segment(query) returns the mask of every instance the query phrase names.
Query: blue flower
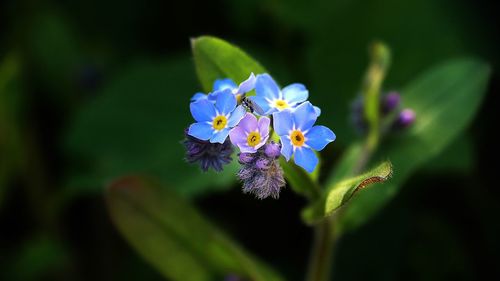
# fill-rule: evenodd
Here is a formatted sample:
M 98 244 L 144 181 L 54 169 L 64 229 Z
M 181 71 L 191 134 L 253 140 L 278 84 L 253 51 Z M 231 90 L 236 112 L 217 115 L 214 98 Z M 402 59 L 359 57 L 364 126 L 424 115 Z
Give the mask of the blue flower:
M 241 96 L 254 89 L 256 79 L 255 74 L 251 73 L 248 79 L 242 82 L 239 86 L 232 80 L 228 78 L 224 79 L 218 79 L 214 82 L 212 92 L 207 95 L 203 93 L 199 92 L 194 95 L 191 99 L 192 102 L 198 101 L 203 99 L 207 99 L 214 102 L 216 101 L 218 93 L 224 90 L 229 89 L 236 97 L 238 102 L 241 98 Z
M 246 113 L 246 111 L 243 106 L 237 106 L 236 98 L 230 89 L 226 89 L 217 92 L 217 97 L 215 103 L 212 102 L 206 99 L 202 99 L 191 103 L 190 106 L 191 114 L 197 122 L 191 125 L 188 132 L 189 135 L 201 140 L 208 140 L 212 143 L 224 143 L 229 133 L 230 129 L 237 125 Z
M 294 111 L 288 110 L 284 110 L 273 114 L 273 123 L 275 132 L 279 135 L 282 144 L 281 153 L 288 161 L 294 154 L 294 162 L 309 172 L 313 171 L 318 163 L 318 159 L 313 150 L 320 151 L 329 143 L 335 140 L 336 136 L 330 129 L 324 126 L 313 126 L 318 116 L 313 106 L 308 102 L 304 102 L 297 107 Z
M 286 109 L 293 109 L 308 99 L 308 91 L 304 85 L 299 83 L 295 83 L 287 86 L 281 90 L 277 84 L 269 74 L 261 74 L 257 76 L 255 85 L 256 95 L 250 98 L 255 106 L 257 112 L 261 115 L 266 115 L 285 110 Z M 319 108 L 315 107 L 318 117 L 321 112 Z

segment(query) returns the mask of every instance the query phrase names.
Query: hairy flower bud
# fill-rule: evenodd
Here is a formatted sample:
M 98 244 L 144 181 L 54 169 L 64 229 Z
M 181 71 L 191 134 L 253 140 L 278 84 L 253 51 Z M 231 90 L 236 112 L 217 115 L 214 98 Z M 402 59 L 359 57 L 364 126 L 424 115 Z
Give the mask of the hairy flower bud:
M 399 106 L 401 99 L 401 95 L 397 92 L 394 91 L 389 93 L 383 97 L 383 100 L 381 105 L 383 114 L 388 114 Z
M 406 128 L 413 124 L 416 118 L 416 116 L 415 112 L 411 109 L 403 109 L 400 113 L 396 121 L 395 122 L 395 127 L 398 128 Z
M 269 197 L 278 198 L 281 188 L 285 186 L 285 181 L 283 177 L 283 171 L 279 164 L 277 157 L 269 157 L 265 151 L 265 147 L 261 147 L 257 152 L 253 154 L 254 158 L 250 162 L 242 163 L 242 166 L 238 174 L 238 176 L 243 183 L 243 193 L 253 193 L 257 198 L 262 199 Z
M 186 139 L 183 142 L 186 149 L 186 154 L 185 158 L 188 163 L 199 163 L 202 170 L 206 172 L 211 168 L 217 171 L 222 171 L 224 165 L 228 164 L 232 161 L 231 155 L 233 152 L 233 148 L 228 138 L 223 144 L 217 143 L 211 143 L 207 141 L 200 140 L 187 134 L 187 129 L 185 132 Z
M 254 159 L 254 155 L 251 153 L 240 153 L 239 156 L 239 163 L 242 164 L 246 164 L 251 163 Z
M 264 151 L 266 155 L 267 156 L 271 158 L 276 158 L 280 156 L 281 152 L 280 153 L 281 148 L 280 144 L 279 144 L 272 142 L 267 144 L 264 147 Z

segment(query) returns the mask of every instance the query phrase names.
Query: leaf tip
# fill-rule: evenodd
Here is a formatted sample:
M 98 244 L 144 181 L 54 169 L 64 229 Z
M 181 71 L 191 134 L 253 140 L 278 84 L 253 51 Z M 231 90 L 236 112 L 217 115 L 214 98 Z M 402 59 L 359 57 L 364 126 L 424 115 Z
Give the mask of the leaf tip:
M 106 190 L 108 194 L 125 193 L 127 194 L 135 192 L 141 188 L 144 184 L 143 178 L 142 180 L 141 177 L 133 175 L 128 175 L 130 176 L 124 176 L 114 180 L 106 186 Z

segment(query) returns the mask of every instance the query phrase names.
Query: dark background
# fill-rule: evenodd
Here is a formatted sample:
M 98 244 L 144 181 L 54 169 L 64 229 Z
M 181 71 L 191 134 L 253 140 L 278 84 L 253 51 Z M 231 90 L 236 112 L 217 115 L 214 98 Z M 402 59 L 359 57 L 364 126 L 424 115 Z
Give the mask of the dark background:
M 356 93 L 367 62 L 367 46 L 374 39 L 384 40 L 393 50 L 393 64 L 385 86 L 396 90 L 431 65 L 452 58 L 466 55 L 480 58 L 492 64 L 493 73 L 483 105 L 467 131 L 437 158 L 410 178 L 396 198 L 367 224 L 341 238 L 335 253 L 334 278 L 338 280 L 492 280 L 500 277 L 500 223 L 500 195 L 494 166 L 497 161 L 496 116 L 499 84 L 498 67 L 500 46 L 498 6 L 494 1 L 413 0 L 349 1 L 111 1 L 24 1 L 0 1 L 0 61 L 9 56 L 17 57 L 21 66 L 16 82 L 18 102 L 5 105 L 16 113 L 7 122 L 19 132 L 20 139 L 14 147 L 23 153 L 21 164 L 12 167 L 0 183 L 0 280 L 162 280 L 161 276 L 130 248 L 111 223 L 102 193 L 103 183 L 112 178 L 130 172 L 148 173 L 172 184 L 197 169 L 178 162 L 182 159 L 181 145 L 175 146 L 182 137 L 182 128 L 189 123 L 188 98 L 198 89 L 190 51 L 189 38 L 207 34 L 218 36 L 240 46 L 261 62 L 281 83 L 302 82 L 310 89 L 312 101 L 323 108 L 322 121 L 340 136 L 333 151 L 339 154 L 356 137 L 348 121 L 348 105 Z M 204 212 L 251 251 L 275 267 L 289 280 L 302 280 L 313 233 L 300 222 L 299 211 L 305 201 L 287 189 L 282 192 L 280 200 L 257 201 L 234 187 L 215 187 L 207 191 L 180 191 L 193 199 Z M 157 136 L 170 140 L 167 148 L 151 148 Z M 5 146 L 0 151 L 6 155 L 14 148 Z M 129 125 L 114 124 L 117 119 Z M 165 97 L 155 96 L 163 90 Z

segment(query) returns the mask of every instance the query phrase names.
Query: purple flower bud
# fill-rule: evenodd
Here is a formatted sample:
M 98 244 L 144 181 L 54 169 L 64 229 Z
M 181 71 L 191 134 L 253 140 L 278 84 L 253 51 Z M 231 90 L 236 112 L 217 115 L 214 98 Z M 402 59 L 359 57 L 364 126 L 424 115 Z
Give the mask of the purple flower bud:
M 415 112 L 411 109 L 403 109 L 400 113 L 398 118 L 396 122 L 396 125 L 401 128 L 405 128 L 409 126 L 414 123 L 416 116 Z
M 211 143 L 207 141 L 200 140 L 187 134 L 187 130 L 185 130 L 185 134 L 186 138 L 183 143 L 186 149 L 186 154 L 185 158 L 188 163 L 198 163 L 203 171 L 207 171 L 211 168 L 217 171 L 222 171 L 224 165 L 231 163 L 231 155 L 233 152 L 233 148 L 228 138 L 223 144 L 217 143 Z
M 280 153 L 281 148 L 279 144 L 272 142 L 270 143 L 265 145 L 264 149 L 266 156 L 273 158 L 276 158 L 280 156 L 281 152 Z
M 350 116 L 351 122 L 354 127 L 359 134 L 364 134 L 366 131 L 367 124 L 364 115 L 364 102 L 362 97 L 361 96 L 357 98 L 351 103 L 351 112 Z
M 270 161 L 268 159 L 264 158 L 258 158 L 255 164 L 257 168 L 261 170 L 265 170 L 269 168 Z
M 385 115 L 386 114 L 390 112 L 399 106 L 401 99 L 401 97 L 399 93 L 397 92 L 391 92 L 384 96 L 382 104 L 382 111 Z
M 240 164 L 247 164 L 251 163 L 254 159 L 254 155 L 250 153 L 240 153 L 239 156 L 239 160 Z
M 283 171 L 279 164 L 277 157 L 269 157 L 265 151 L 265 147 L 261 147 L 256 153 L 252 154 L 253 159 L 247 163 L 243 163 L 238 175 L 243 184 L 242 188 L 244 193 L 253 193 L 257 198 L 262 199 L 270 197 L 278 199 L 280 191 L 285 185 L 285 181 L 283 175 Z M 278 144 L 271 143 L 272 147 L 279 146 Z

